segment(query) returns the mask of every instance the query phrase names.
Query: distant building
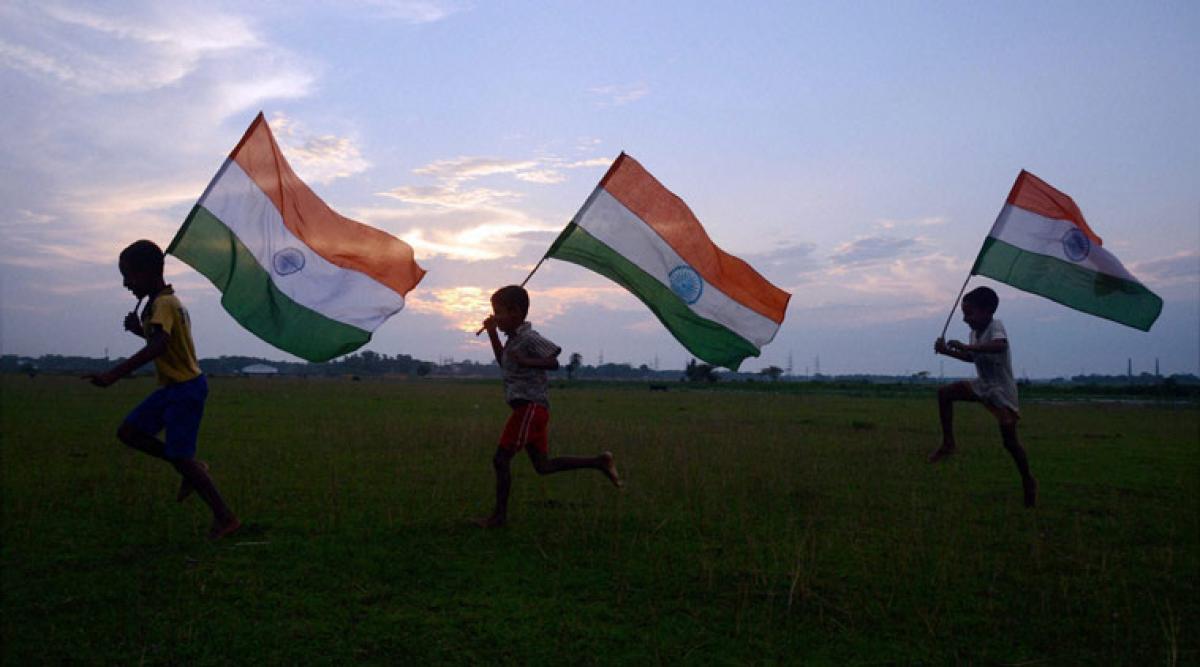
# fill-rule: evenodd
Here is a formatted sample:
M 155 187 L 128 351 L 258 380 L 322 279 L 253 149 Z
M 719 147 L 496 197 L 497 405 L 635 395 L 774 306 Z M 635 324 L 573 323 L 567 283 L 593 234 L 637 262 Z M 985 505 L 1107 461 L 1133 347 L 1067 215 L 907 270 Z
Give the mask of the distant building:
M 264 364 L 252 364 L 242 368 L 239 372 L 243 375 L 252 376 L 262 376 L 277 375 L 279 372 L 278 368 Z

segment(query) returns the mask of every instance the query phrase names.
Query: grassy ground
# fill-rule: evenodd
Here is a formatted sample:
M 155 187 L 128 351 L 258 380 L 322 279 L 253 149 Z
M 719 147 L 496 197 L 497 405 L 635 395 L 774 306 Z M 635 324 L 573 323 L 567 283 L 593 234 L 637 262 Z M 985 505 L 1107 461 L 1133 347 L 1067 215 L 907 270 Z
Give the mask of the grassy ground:
M 506 413 L 497 384 L 215 378 L 201 437 L 201 456 L 247 528 L 218 546 L 204 543 L 208 515 L 201 502 L 173 503 L 177 480 L 168 466 L 124 449 L 112 436 L 121 418 L 153 385 L 144 378 L 101 391 L 72 378 L 0 378 L 2 654 L 4 664 L 87 662 L 171 664 L 286 663 L 765 663 L 1195 664 L 1200 658 L 1200 411 L 1193 406 L 1026 405 L 1021 433 L 1042 488 L 1041 508 L 1022 509 L 1018 477 L 985 410 L 970 405 L 959 411 L 960 455 L 938 468 L 923 463 L 937 439 L 933 396 L 896 398 L 591 388 L 555 390 L 552 453 L 615 452 L 628 486 L 620 493 L 591 471 L 540 478 L 518 458 L 509 528 L 482 532 L 467 521 L 489 511 L 493 487 L 489 460 Z

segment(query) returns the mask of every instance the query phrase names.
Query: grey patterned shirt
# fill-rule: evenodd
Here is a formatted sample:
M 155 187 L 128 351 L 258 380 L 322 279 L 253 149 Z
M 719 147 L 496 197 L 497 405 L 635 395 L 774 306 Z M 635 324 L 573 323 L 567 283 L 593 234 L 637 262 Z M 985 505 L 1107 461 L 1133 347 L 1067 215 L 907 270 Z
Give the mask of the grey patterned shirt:
M 523 322 L 508 339 L 503 348 L 501 359 L 506 402 L 511 405 L 516 401 L 528 401 L 549 407 L 547 374 L 545 370 L 519 366 L 509 354 L 514 352 L 527 357 L 548 358 L 557 356 L 561 352 L 561 348 L 533 330 L 530 322 Z
M 1008 408 L 1019 413 L 1018 392 L 1011 365 L 1011 344 L 1002 352 L 990 353 L 972 352 L 978 378 L 970 383 L 972 388 L 982 401 L 993 406 Z M 1007 333 L 1001 321 L 993 318 L 991 322 L 982 332 L 970 331 L 970 344 L 981 344 L 1003 339 L 1007 341 Z

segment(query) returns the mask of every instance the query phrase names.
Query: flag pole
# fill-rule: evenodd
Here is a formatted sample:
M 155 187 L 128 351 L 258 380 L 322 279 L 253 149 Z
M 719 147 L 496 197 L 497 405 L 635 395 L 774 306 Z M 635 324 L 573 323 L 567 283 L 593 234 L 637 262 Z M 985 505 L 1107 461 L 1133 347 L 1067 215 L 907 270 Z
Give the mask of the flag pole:
M 949 313 L 940 336 L 938 338 L 944 338 L 950 322 L 957 309 L 959 303 L 972 274 L 970 272 L 964 281 Z
M 548 256 L 548 251 L 537 263 L 525 278 L 520 284 L 520 287 L 524 287 L 543 263 Z M 486 328 L 482 327 L 474 334 L 478 337 Z
M 559 244 L 570 231 L 575 219 L 574 217 L 571 222 L 551 245 L 546 252 L 520 284 L 520 287 L 524 287 L 543 263 L 550 253 L 555 251 Z M 597 187 L 581 207 L 580 212 L 587 208 L 609 177 L 617 168 L 622 162 L 626 156 L 623 150 L 614 161 L 600 181 Z M 478 337 L 486 328 L 481 328 L 475 333 Z M 580 215 L 577 213 L 576 218 Z
M 526 277 L 520 284 L 520 287 L 524 287 L 534 274 L 541 266 L 548 255 L 548 253 L 541 258 Z

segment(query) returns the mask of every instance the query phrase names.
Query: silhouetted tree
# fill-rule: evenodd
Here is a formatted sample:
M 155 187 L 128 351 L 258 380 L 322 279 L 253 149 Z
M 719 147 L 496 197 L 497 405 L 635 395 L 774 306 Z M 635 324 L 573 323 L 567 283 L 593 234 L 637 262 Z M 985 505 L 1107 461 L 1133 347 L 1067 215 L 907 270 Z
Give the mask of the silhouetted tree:
M 712 383 L 717 381 L 718 377 L 715 371 L 715 367 L 710 364 L 698 364 L 695 359 L 690 360 L 685 369 L 685 375 L 686 379 L 692 382 L 700 382 L 702 381 Z
M 772 365 L 760 370 L 760 374 L 766 376 L 772 381 L 777 381 L 783 372 L 783 369 L 777 366 Z

